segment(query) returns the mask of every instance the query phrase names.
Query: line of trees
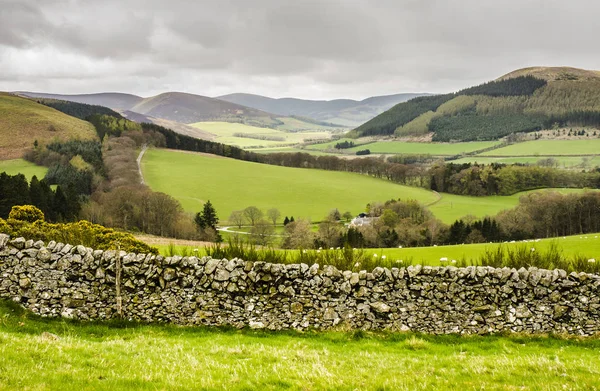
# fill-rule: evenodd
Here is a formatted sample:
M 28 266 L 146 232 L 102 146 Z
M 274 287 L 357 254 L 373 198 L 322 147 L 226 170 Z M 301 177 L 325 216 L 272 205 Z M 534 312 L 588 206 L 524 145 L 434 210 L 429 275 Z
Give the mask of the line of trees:
M 24 175 L 20 174 L 12 176 L 5 173 L 0 173 L 0 218 L 7 219 L 12 208 L 17 205 L 34 205 L 42 211 L 48 221 L 55 222 L 70 221 L 77 217 L 81 207 L 78 195 L 72 191 L 65 192 L 60 185 L 54 191 L 50 186 L 46 180 L 39 180 L 35 175 L 29 184 Z

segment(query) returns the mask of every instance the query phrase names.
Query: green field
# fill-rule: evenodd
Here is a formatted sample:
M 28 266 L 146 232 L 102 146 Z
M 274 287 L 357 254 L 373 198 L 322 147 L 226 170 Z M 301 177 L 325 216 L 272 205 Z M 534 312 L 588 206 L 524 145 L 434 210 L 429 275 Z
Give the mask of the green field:
M 0 390 L 256 390 L 551 390 L 593 390 L 599 387 L 598 353 L 600 342 L 597 338 L 578 339 L 514 336 L 429 336 L 405 333 L 335 332 L 274 332 L 161 325 L 142 325 L 127 321 L 98 323 L 43 319 L 23 310 L 15 304 L 0 301 Z
M 426 154 L 436 156 L 451 156 L 480 150 L 491 147 L 498 144 L 498 142 L 477 142 L 455 143 L 423 143 L 415 142 L 387 141 L 377 141 L 356 146 L 352 148 L 340 150 L 340 152 L 353 153 L 359 150 L 369 149 L 372 154 Z M 332 149 L 338 142 L 347 140 L 355 142 L 356 144 L 361 143 L 361 140 L 343 139 L 332 142 L 307 146 L 308 148 L 322 150 Z
M 573 155 L 579 156 L 582 155 L 596 155 L 600 154 L 600 139 L 596 138 L 591 138 L 588 140 L 542 140 L 528 141 L 514 144 L 501 148 L 482 153 L 481 156 L 550 156 L 554 155 L 558 156 Z
M 472 215 L 478 218 L 495 215 L 503 210 L 515 207 L 518 203 L 520 197 L 531 192 L 542 191 L 557 191 L 564 194 L 573 193 L 580 193 L 587 190 L 581 189 L 545 189 L 543 190 L 535 190 L 522 192 L 509 196 L 493 196 L 479 197 L 465 196 L 443 193 L 441 194 L 442 198 L 434 204 L 429 206 L 429 209 L 441 220 L 446 223 L 451 223 L 458 218 L 468 215 Z
M 218 212 L 221 220 L 225 221 L 233 210 L 238 210 L 253 205 L 265 210 L 275 207 L 284 215 L 309 218 L 313 221 L 320 221 L 331 209 L 338 208 L 341 212 L 348 211 L 357 214 L 365 210 L 366 204 L 373 201 L 382 202 L 391 199 L 415 199 L 427 205 L 439 219 L 448 224 L 466 215 L 472 215 L 479 218 L 494 215 L 503 210 L 516 206 L 520 196 L 529 192 L 506 196 L 474 197 L 445 194 L 436 195 L 426 189 L 404 186 L 359 174 L 309 169 L 291 168 L 253 163 L 213 156 L 165 150 L 149 150 L 144 156 L 142 166 L 145 180 L 153 190 L 167 193 L 179 200 L 187 211 L 196 213 L 207 200 L 211 200 Z M 582 189 L 558 189 L 562 192 L 582 192 Z
M 466 244 L 456 245 L 420 247 L 388 248 L 375 248 L 363 249 L 371 257 L 376 255 L 380 263 L 385 266 L 400 267 L 412 264 L 418 264 L 434 266 L 443 265 L 453 265 L 452 260 L 460 261 L 475 262 L 488 250 L 492 251 L 501 246 L 514 249 L 520 246 L 534 247 L 537 251 L 546 251 L 553 243 L 557 244 L 566 259 L 571 259 L 578 255 L 583 256 L 587 259 L 595 259 L 600 260 L 600 233 L 589 234 L 537 240 L 530 240 L 526 242 Z M 198 257 L 207 255 L 203 247 L 197 247 L 175 246 L 174 253 L 181 255 L 194 255 L 193 249 L 198 249 Z M 163 256 L 169 256 L 169 245 L 155 245 Z M 439 261 L 443 257 L 448 258 L 448 262 Z M 240 236 L 243 240 L 247 236 Z M 231 230 L 237 230 L 234 226 Z
M 299 144 L 308 139 L 327 139 L 331 137 L 331 133 L 323 130 L 312 130 L 293 132 L 288 132 L 276 129 L 257 127 L 239 123 L 219 122 L 199 122 L 190 125 L 219 136 L 214 141 L 244 148 L 255 147 L 268 147 Z M 241 137 L 234 136 L 237 133 L 241 133 L 255 137 L 262 137 L 260 136 L 282 138 L 282 140 L 262 140 L 257 138 Z M 315 128 L 321 129 L 323 128 L 315 124 Z M 291 129 L 291 124 L 287 126 Z M 298 121 L 293 119 L 290 120 Z
M 449 163 L 461 164 L 466 163 L 493 164 L 491 163 L 513 164 L 517 163 L 534 165 L 547 157 L 542 156 L 530 157 L 525 156 L 517 157 L 487 157 L 480 155 L 453 160 Z M 553 157 L 558 163 L 558 168 L 578 168 L 587 169 L 600 166 L 600 156 L 562 156 L 558 157 Z
M 47 171 L 46 167 L 36 165 L 30 162 L 23 159 L 13 159 L 11 160 L 0 161 L 0 173 L 5 172 L 10 175 L 23 174 L 29 181 L 34 176 L 41 180 L 45 175 Z
M 254 152 L 263 154 L 276 153 L 305 153 L 316 156 L 340 156 L 337 154 L 308 149 L 299 148 L 291 147 L 275 147 L 271 148 L 267 147 L 265 148 L 258 148 L 256 149 L 248 148 L 248 150 Z
M 431 203 L 437 199 L 433 193 L 424 189 L 399 185 L 383 180 L 351 173 L 283 167 L 247 162 L 213 156 L 152 149 L 145 154 L 142 164 L 143 173 L 147 184 L 154 190 L 170 194 L 181 202 L 185 210 L 196 213 L 207 200 L 211 200 L 217 211 L 221 220 L 226 220 L 232 211 L 241 209 L 253 205 L 265 210 L 275 207 L 279 209 L 283 215 L 310 218 L 314 221 L 320 220 L 335 208 L 357 214 L 365 210 L 366 204 L 373 201 L 385 201 L 391 199 L 416 199 L 424 203 Z

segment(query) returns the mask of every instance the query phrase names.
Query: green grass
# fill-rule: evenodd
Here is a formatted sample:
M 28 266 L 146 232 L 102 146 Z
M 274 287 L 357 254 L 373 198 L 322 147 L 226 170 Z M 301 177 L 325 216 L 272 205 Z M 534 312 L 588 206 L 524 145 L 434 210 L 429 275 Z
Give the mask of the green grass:
M 531 157 L 524 156 L 518 157 L 486 157 L 479 155 L 457 159 L 450 162 L 453 163 L 459 164 L 468 163 L 490 164 L 494 163 L 513 164 L 517 163 L 526 164 L 535 164 L 546 157 L 543 156 Z M 576 156 L 562 156 L 553 158 L 558 162 L 558 168 L 584 168 L 588 169 L 600 166 L 600 156 L 592 156 L 588 157 Z
M 330 132 L 320 130 L 314 131 L 287 132 L 275 129 L 258 127 L 239 123 L 217 122 L 199 122 L 190 125 L 198 128 L 218 136 L 215 141 L 231 145 L 248 148 L 251 147 L 269 147 L 287 145 L 293 145 L 301 143 L 307 139 L 325 139 L 330 138 L 331 134 Z M 259 137 L 262 136 L 284 138 L 284 140 L 278 141 L 266 140 L 262 140 L 254 138 L 240 137 L 235 136 L 236 133 L 242 133 Z M 314 126 L 318 128 L 323 128 L 318 126 Z
M 480 156 L 547 156 L 556 155 L 560 156 L 571 155 L 595 155 L 600 154 L 600 138 L 591 138 L 588 140 L 542 140 L 528 141 L 514 144 L 501 148 L 483 153 Z
M 219 157 L 165 150 L 150 150 L 145 154 L 142 166 L 145 180 L 153 190 L 167 193 L 179 200 L 186 211 L 196 213 L 206 200 L 210 200 L 216 208 L 221 220 L 225 221 L 233 210 L 240 210 L 252 204 L 264 210 L 275 207 L 284 215 L 309 218 L 313 221 L 319 221 L 335 208 L 357 214 L 365 210 L 366 204 L 373 201 L 382 202 L 392 199 L 415 199 L 427 205 L 436 217 L 449 224 L 466 215 L 472 215 L 478 218 L 495 215 L 499 212 L 517 205 L 520 197 L 528 191 L 509 196 L 471 197 L 440 193 L 440 200 L 430 191 L 420 188 L 404 186 L 366 176 L 351 173 L 283 167 L 247 162 Z M 557 189 L 562 192 L 583 192 L 583 189 Z
M 276 153 L 305 153 L 316 156 L 338 156 L 339 154 L 317 151 L 317 150 L 289 147 L 275 147 L 271 148 L 268 147 L 264 148 L 259 148 L 255 149 L 249 148 L 250 151 L 263 154 Z
M 47 171 L 46 167 L 36 165 L 23 159 L 13 159 L 11 160 L 0 161 L 0 173 L 5 172 L 9 175 L 23 174 L 29 181 L 34 175 L 40 180 L 44 177 Z
M 380 154 L 427 154 L 435 156 L 451 156 L 483 149 L 491 147 L 498 144 L 498 142 L 477 142 L 455 143 L 421 143 L 415 142 L 387 141 L 379 141 L 356 146 L 352 148 L 341 150 L 348 153 L 354 153 L 359 150 L 369 149 L 371 153 Z M 341 139 L 332 142 L 308 146 L 307 148 L 321 150 L 332 149 L 338 142 L 347 140 L 357 143 L 363 143 L 365 141 L 348 139 Z
M 387 266 L 403 267 L 412 264 L 418 264 L 434 266 L 443 265 L 455 265 L 450 260 L 476 262 L 488 250 L 494 250 L 501 246 L 513 249 L 520 246 L 527 246 L 543 252 L 547 251 L 553 242 L 557 244 L 566 259 L 572 259 L 580 254 L 587 259 L 593 258 L 600 261 L 600 233 L 589 234 L 528 241 L 526 244 L 522 242 L 510 243 L 485 243 L 419 247 L 389 248 L 369 248 L 364 250 L 369 257 L 377 255 L 378 261 Z M 174 246 L 174 253 L 180 255 L 192 255 L 203 256 L 207 255 L 206 250 L 201 247 Z M 169 245 L 155 245 L 163 256 L 170 256 Z M 448 258 L 449 262 L 440 262 L 443 257 Z M 247 237 L 240 236 L 243 240 Z M 195 248 L 198 252 L 194 253 Z
M 40 144 L 50 142 L 54 140 L 66 140 L 71 138 L 88 139 L 93 139 L 97 137 L 94 127 L 91 123 L 69 116 L 49 107 L 43 105 L 31 100 L 0 92 L 0 160 L 20 158 L 26 150 L 32 148 L 36 139 Z
M 181 202 L 185 210 L 195 213 L 201 209 L 203 203 L 209 200 L 213 203 L 221 220 L 227 220 L 232 210 L 239 210 L 251 205 L 257 206 L 265 211 L 270 208 L 278 208 L 283 215 L 310 218 L 314 221 L 319 221 L 333 209 L 348 210 L 355 214 L 364 211 L 367 203 L 374 201 L 383 202 L 390 199 L 416 199 L 425 203 L 433 202 L 436 198 L 433 193 L 424 189 L 399 185 L 383 180 L 352 173 L 282 167 L 241 161 L 213 156 L 154 149 L 148 151 L 144 156 L 142 167 L 146 183 L 154 190 L 170 194 Z
M 434 204 L 428 207 L 434 213 L 436 217 L 448 224 L 459 218 L 470 215 L 480 218 L 487 216 L 493 216 L 501 211 L 512 208 L 518 205 L 519 198 L 526 194 L 537 191 L 557 191 L 564 194 L 573 193 L 580 193 L 587 190 L 582 189 L 546 189 L 542 190 L 535 190 L 522 192 L 509 196 L 495 196 L 477 197 L 465 196 L 443 193 L 441 194 L 442 198 Z
M 10 303 L 0 301 L 0 389 L 15 390 L 323 390 L 587 390 L 598 389 L 600 373 L 598 365 L 599 338 L 563 339 L 553 337 L 503 336 L 429 336 L 410 333 L 333 332 L 277 332 L 135 324 L 131 322 L 82 323 L 73 321 L 41 319 Z
M 403 142 L 393 142 L 377 142 L 348 149 L 348 151 L 355 152 L 364 149 L 369 149 L 371 153 L 392 154 L 427 154 L 436 156 L 453 155 L 458 155 L 463 153 L 475 151 L 491 147 L 499 143 L 497 142 L 477 142 L 455 143 L 425 143 Z

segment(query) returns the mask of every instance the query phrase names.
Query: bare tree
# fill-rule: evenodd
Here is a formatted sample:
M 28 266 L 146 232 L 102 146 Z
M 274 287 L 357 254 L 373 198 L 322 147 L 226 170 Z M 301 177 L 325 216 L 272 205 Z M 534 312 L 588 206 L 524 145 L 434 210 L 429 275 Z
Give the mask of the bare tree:
M 273 225 L 276 225 L 277 224 L 277 220 L 279 219 L 281 215 L 280 211 L 276 208 L 272 208 L 267 211 L 267 215 L 269 218 L 273 223 Z
M 244 214 L 246 218 L 250 221 L 251 225 L 254 226 L 256 222 L 262 218 L 263 214 L 263 212 L 255 206 L 249 206 L 244 210 Z
M 315 236 L 311 229 L 310 221 L 300 219 L 296 221 L 288 224 L 285 228 L 285 238 L 282 245 L 284 248 L 297 249 L 308 249 L 313 247 Z
M 230 214 L 229 218 L 229 222 L 235 225 L 239 228 L 245 223 L 245 216 L 244 211 L 234 211 Z
M 252 228 L 250 234 L 252 239 L 255 243 L 259 245 L 266 246 L 271 243 L 273 236 L 274 231 L 274 227 L 267 221 L 263 219 L 259 219 L 256 223 Z

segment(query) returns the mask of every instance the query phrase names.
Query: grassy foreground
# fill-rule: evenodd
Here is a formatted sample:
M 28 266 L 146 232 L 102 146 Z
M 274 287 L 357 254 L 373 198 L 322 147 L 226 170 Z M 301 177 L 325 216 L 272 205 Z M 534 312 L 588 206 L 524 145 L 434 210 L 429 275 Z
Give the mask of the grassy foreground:
M 600 390 L 599 339 L 562 339 L 550 337 L 498 336 L 428 336 L 404 333 L 330 332 L 269 332 L 244 330 L 196 328 L 159 325 L 142 325 L 126 322 L 90 323 L 41 319 L 12 304 L 0 301 L 0 389 L 15 390 L 223 390 L 462 390 L 466 389 L 509 390 Z

